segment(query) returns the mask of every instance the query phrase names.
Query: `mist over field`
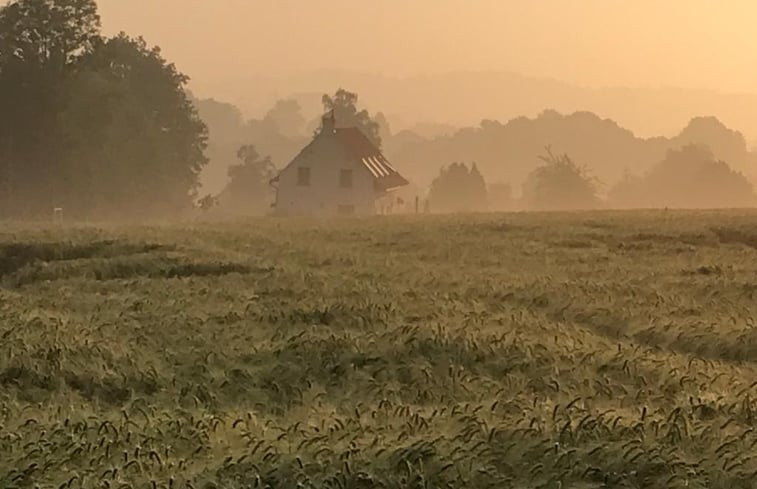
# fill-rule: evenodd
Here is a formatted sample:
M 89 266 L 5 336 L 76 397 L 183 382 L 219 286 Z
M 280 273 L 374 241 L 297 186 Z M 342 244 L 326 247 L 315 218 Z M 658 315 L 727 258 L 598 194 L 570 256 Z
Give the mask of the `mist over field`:
M 148 2 L 39 0 L 34 2 L 4 2 L 0 76 L 3 120 L 0 141 L 0 215 L 11 218 L 49 217 L 55 209 L 73 219 L 172 219 L 203 215 L 207 217 L 269 214 L 275 206 L 275 192 L 267 182 L 288 166 L 319 131 L 322 115 L 336 109 L 338 127 L 356 126 L 369 136 L 377 130 L 377 148 L 410 184 L 396 191 L 392 212 L 444 212 L 606 208 L 676 208 L 751 207 L 755 200 L 751 187 L 757 177 L 756 139 L 757 73 L 750 56 L 757 48 L 745 21 L 756 7 L 742 1 L 723 6 L 679 0 L 660 5 L 587 1 L 576 7 L 550 0 L 532 5 L 481 0 L 469 5 L 453 0 L 432 6 L 428 0 L 367 6 L 339 0 L 318 4 L 160 1 Z M 468 185 L 487 197 L 467 202 L 462 187 L 444 186 L 443 173 L 456 164 L 476 169 Z M 50 5 L 71 6 L 62 16 L 81 15 L 79 23 L 58 31 L 43 11 Z M 334 97 L 341 92 L 355 95 L 341 98 L 336 108 L 324 104 L 324 96 Z M 441 28 L 454 16 L 456 29 Z M 35 31 L 33 15 L 46 24 Z M 560 197 L 554 188 L 569 189 Z
M 380 1 L 0 0 L 0 489 L 497 488 L 751 489 L 757 486 L 757 318 L 757 84 L 755 3 L 739 0 L 718 4 L 702 0 L 634 1 L 386 0 Z

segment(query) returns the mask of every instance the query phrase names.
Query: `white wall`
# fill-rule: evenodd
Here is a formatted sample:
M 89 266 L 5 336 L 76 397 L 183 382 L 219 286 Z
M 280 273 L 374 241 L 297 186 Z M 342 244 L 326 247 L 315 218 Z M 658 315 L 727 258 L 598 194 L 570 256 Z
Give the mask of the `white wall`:
M 287 215 L 311 214 L 320 215 L 337 215 L 339 205 L 353 205 L 357 215 L 370 215 L 375 213 L 375 193 L 372 174 L 360 163 L 355 163 L 347 158 L 342 149 L 330 135 L 321 135 L 292 162 L 279 176 L 276 206 L 276 213 Z M 310 186 L 297 186 L 298 167 L 310 167 Z M 349 188 L 340 188 L 340 172 L 344 169 L 351 169 L 353 173 L 353 186 Z

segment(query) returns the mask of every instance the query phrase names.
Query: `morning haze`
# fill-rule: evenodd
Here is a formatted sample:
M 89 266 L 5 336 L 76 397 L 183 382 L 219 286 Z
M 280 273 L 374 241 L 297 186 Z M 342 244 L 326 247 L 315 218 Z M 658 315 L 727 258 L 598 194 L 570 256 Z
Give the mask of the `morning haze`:
M 353 72 L 349 87 L 362 95 L 367 105 L 415 120 L 445 117 L 445 110 L 402 102 L 388 108 L 377 105 L 401 96 L 406 84 L 413 90 L 425 80 L 435 85 L 436 77 L 450 100 L 445 108 L 447 121 L 472 124 L 485 117 L 512 117 L 522 114 L 507 109 L 523 97 L 509 97 L 495 72 L 508 72 L 539 78 L 548 78 L 589 89 L 612 87 L 640 87 L 639 103 L 652 105 L 646 118 L 625 107 L 616 107 L 615 99 L 631 105 L 629 98 L 611 91 L 582 95 L 593 107 L 570 107 L 556 86 L 529 96 L 558 103 L 566 109 L 598 110 L 602 116 L 615 118 L 644 136 L 676 130 L 692 115 L 690 107 L 710 112 L 722 104 L 725 121 L 742 127 L 749 119 L 738 112 L 739 100 L 749 99 L 749 110 L 757 105 L 750 97 L 720 97 L 710 93 L 680 91 L 658 92 L 667 87 L 710 90 L 726 93 L 753 93 L 757 83 L 757 37 L 750 34 L 757 7 L 750 1 L 719 2 L 675 0 L 664 2 L 551 1 L 530 2 L 491 0 L 466 1 L 436 0 L 357 2 L 342 0 L 322 2 L 266 1 L 106 0 L 100 2 L 105 32 L 114 33 L 120 30 L 144 34 L 150 43 L 158 44 L 193 80 L 190 86 L 202 96 L 213 96 L 241 103 L 246 111 L 260 110 L 276 96 L 286 96 L 290 90 L 304 90 L 310 73 L 327 70 L 332 74 L 312 73 L 311 90 L 322 91 L 345 78 L 334 70 Z M 472 95 L 475 111 L 459 106 Z M 750 138 L 757 138 L 757 123 L 749 126 Z M 455 75 L 455 81 L 447 81 L 450 72 L 474 72 Z M 493 101 L 496 107 L 484 108 L 483 98 Z M 663 122 L 658 122 L 655 106 L 660 106 Z M 389 86 L 381 87 L 383 77 L 389 77 Z M 395 81 L 409 77 L 407 84 Z
M 757 8 L 745 2 L 724 6 L 702 1 L 638 2 L 542 2 L 390 0 L 381 3 L 276 1 L 13 0 L 1 11 L 0 68 L 6 124 L 0 139 L 3 159 L 0 213 L 34 215 L 56 207 L 82 217 L 205 211 L 224 214 L 266 214 L 285 207 L 308 213 L 317 209 L 356 208 L 384 212 L 647 207 L 740 207 L 754 202 L 753 182 L 757 179 L 757 91 L 757 63 L 752 62 L 757 39 L 750 35 L 749 19 Z M 340 145 L 354 149 L 341 165 L 365 164 L 378 180 L 396 172 L 399 188 L 378 187 L 387 194 L 351 205 L 328 195 L 302 197 L 306 179 L 296 180 L 289 170 L 307 163 L 294 158 L 304 152 L 322 160 Z M 652 190 L 676 182 L 688 182 L 680 195 L 657 198 Z M 322 116 L 335 116 L 337 144 L 324 140 Z M 557 196 L 566 178 L 574 182 L 577 195 Z M 470 181 L 466 191 L 446 182 Z M 456 203 L 448 194 L 470 195 Z
M 756 3 L 688 0 L 0 0 L 0 489 L 426 489 L 430 488 L 749 489 L 757 488 L 757 68 Z
M 143 33 L 150 42 L 158 45 L 202 86 L 231 78 L 327 69 L 365 71 L 393 76 L 421 75 L 460 70 L 512 71 L 538 77 L 549 77 L 587 86 L 670 86 L 751 92 L 757 84 L 757 69 L 753 53 L 757 51 L 757 38 L 751 34 L 752 20 L 757 12 L 754 2 L 736 0 L 725 4 L 699 0 L 609 2 L 600 0 L 520 2 L 495 0 L 429 0 L 369 2 L 330 0 L 325 2 L 220 0 L 211 2 L 191 0 L 132 1 L 106 0 L 100 1 L 104 30 L 110 34 L 121 30 Z
M 713 158 L 729 158 L 730 165 L 753 179 L 757 172 L 748 150 L 757 138 L 757 63 L 753 63 L 757 38 L 750 36 L 749 15 L 757 9 L 747 2 L 718 5 L 711 2 L 575 2 L 431 1 L 364 3 L 337 0 L 329 2 L 190 2 L 180 1 L 146 2 L 138 8 L 116 0 L 101 1 L 104 31 L 130 30 L 142 33 L 193 78 L 189 86 L 199 98 L 211 98 L 235 104 L 244 118 L 259 118 L 268 112 L 278 99 L 296 98 L 308 120 L 319 117 L 321 95 L 342 86 L 360 94 L 361 106 L 384 115 L 392 133 L 402 133 L 385 141 L 385 153 L 404 167 L 412 182 L 426 193 L 442 161 L 476 161 L 487 180 L 507 184 L 516 196 L 547 144 L 573 155 L 603 182 L 600 192 L 609 194 L 626 173 L 641 174 L 664 159 L 667 149 L 680 149 L 680 143 L 702 143 L 719 146 Z M 202 176 L 205 191 L 220 192 L 228 182 L 227 169 L 235 161 L 234 147 L 250 141 L 280 168 L 295 155 L 304 142 L 296 138 L 290 145 L 237 127 L 238 137 L 217 125 L 221 116 L 205 107 L 211 134 L 212 161 Z M 547 108 L 567 115 L 584 110 L 613 121 L 639 138 L 665 137 L 672 140 L 629 141 L 620 130 L 607 146 L 607 127 L 576 118 L 564 121 L 564 128 L 551 130 L 546 123 L 534 122 L 532 132 L 518 136 L 517 128 L 490 129 L 469 137 L 449 137 L 457 128 L 478 126 L 485 119 L 503 122 L 520 117 L 539 118 Z M 705 141 L 691 138 L 690 121 L 701 116 L 717 116 Z M 744 142 L 729 143 L 718 132 L 718 123 L 742 132 Z M 223 144 L 212 132 L 215 127 L 234 140 Z M 430 138 L 445 137 L 451 140 L 416 141 L 410 133 Z M 515 137 L 518 142 L 501 144 L 501 140 Z

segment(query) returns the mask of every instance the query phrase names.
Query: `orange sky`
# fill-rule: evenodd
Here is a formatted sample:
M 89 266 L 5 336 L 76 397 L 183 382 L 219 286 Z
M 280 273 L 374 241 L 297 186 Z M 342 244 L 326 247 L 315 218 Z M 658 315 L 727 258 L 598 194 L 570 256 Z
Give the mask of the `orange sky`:
M 702 0 L 533 0 L 364 0 L 99 0 L 106 34 L 121 30 L 145 36 L 148 42 L 162 46 L 164 54 L 194 79 L 194 86 L 201 88 L 224 79 L 327 68 L 369 71 L 401 76 L 455 70 L 502 70 L 549 77 L 590 86 L 617 85 L 664 85 L 752 92 L 757 86 L 757 3 L 753 0 L 706 1 Z

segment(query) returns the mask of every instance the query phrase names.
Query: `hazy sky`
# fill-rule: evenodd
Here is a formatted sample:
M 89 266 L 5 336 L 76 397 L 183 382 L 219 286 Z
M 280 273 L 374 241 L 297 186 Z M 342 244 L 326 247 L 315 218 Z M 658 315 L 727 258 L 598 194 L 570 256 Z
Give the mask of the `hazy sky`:
M 192 77 L 198 89 L 224 79 L 320 69 L 346 69 L 402 76 L 454 70 L 501 70 L 554 78 L 590 86 L 621 85 L 673 86 L 720 89 L 726 91 L 757 91 L 757 0 L 563 0 L 181 0 L 99 0 L 105 32 L 110 34 L 121 30 L 145 36 L 149 43 L 161 45 L 166 56 Z

